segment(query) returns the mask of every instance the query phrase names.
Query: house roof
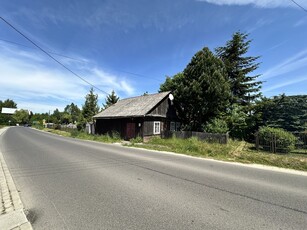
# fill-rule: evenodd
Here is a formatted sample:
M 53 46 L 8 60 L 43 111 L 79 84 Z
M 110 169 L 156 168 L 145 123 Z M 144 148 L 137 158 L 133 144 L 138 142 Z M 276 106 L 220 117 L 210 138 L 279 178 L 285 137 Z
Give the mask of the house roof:
M 93 118 L 112 118 L 135 117 L 140 117 L 145 116 L 160 102 L 167 97 L 170 93 L 171 92 L 161 92 L 163 93 L 159 93 L 142 96 L 134 97 L 120 100 L 115 104 L 94 116 Z

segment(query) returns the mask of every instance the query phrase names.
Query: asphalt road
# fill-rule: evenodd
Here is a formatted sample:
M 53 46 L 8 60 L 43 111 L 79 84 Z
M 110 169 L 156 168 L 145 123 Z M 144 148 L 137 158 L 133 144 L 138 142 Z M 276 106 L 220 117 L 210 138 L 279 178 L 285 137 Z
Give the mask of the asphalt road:
M 6 160 L 25 207 L 29 212 L 29 217 L 35 229 L 220 229 L 307 229 L 307 176 L 297 175 L 236 165 L 213 161 L 118 146 L 84 141 L 61 137 L 27 128 L 15 127 L 8 130 L 0 138 L 0 148 Z

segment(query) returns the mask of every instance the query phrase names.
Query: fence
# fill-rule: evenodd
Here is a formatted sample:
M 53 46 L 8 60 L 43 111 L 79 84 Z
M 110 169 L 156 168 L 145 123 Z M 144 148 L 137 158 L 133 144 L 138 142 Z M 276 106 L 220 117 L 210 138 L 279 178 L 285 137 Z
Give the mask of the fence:
M 223 144 L 227 144 L 229 139 L 229 135 L 227 132 L 226 134 L 212 133 L 197 132 L 189 131 L 164 131 L 161 136 L 163 137 L 161 138 L 169 138 L 174 137 L 184 139 L 195 137 L 201 140 L 208 142 L 215 142 Z
M 284 146 L 280 145 L 276 137 L 277 136 L 273 134 L 268 138 L 267 139 L 261 138 L 257 132 L 255 135 L 255 146 L 257 150 L 262 150 L 271 152 L 275 153 L 279 152 L 280 153 L 284 153 L 288 152 L 286 148 Z M 307 133 L 305 132 L 301 133 L 297 132 L 292 133 L 297 137 L 297 140 L 295 144 L 295 151 L 293 152 L 300 153 L 307 153 Z

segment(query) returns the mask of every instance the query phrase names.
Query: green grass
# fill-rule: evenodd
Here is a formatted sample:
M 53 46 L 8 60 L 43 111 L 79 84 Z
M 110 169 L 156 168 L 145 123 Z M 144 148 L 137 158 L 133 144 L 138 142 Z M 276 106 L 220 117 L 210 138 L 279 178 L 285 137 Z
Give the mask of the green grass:
M 220 160 L 245 163 L 252 164 L 262 164 L 271 166 L 275 166 L 285 168 L 307 171 L 307 159 L 305 155 L 293 154 L 285 154 L 281 155 L 258 151 L 254 150 L 253 145 L 245 142 L 237 141 L 231 141 L 226 145 L 215 143 L 208 143 L 200 141 L 195 138 L 185 139 L 181 139 L 173 138 L 169 139 L 153 138 L 147 143 L 141 145 L 133 144 L 129 146 L 132 146 L 149 149 L 164 151 L 168 151 L 183 154 L 200 157 L 209 158 Z
M 149 142 L 140 144 L 140 140 L 137 138 L 132 140 L 130 146 L 155 150 L 166 151 L 194 156 L 214 159 L 226 161 L 237 162 L 252 164 L 260 164 L 285 168 L 307 171 L 307 155 L 294 153 L 286 154 L 276 154 L 255 150 L 253 144 L 240 141 L 234 141 L 230 140 L 228 144 L 210 143 L 200 141 L 196 138 L 183 139 L 173 138 L 168 139 L 152 138 Z M 79 139 L 110 143 L 121 142 L 121 140 L 115 133 L 111 136 L 107 135 L 92 135 L 76 130 L 64 131 L 44 128 L 43 130 L 60 135 Z
M 62 130 L 58 130 L 46 128 L 45 128 L 42 130 L 49 132 L 59 135 L 67 137 L 70 137 L 79 139 L 96 141 L 100 142 L 111 143 L 120 142 L 121 140 L 116 134 L 112 135 L 112 137 L 108 135 L 91 135 L 86 133 L 82 131 L 74 130 L 69 130 L 64 131 Z
M 0 129 L 6 127 L 5 125 L 0 125 Z

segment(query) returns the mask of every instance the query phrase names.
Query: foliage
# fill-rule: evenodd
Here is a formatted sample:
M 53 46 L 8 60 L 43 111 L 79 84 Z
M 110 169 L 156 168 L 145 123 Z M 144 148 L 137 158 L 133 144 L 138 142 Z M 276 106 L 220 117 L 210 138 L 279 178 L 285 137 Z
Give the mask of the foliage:
M 17 104 L 12 100 L 10 99 L 6 99 L 6 100 L 2 102 L 0 99 L 0 107 L 2 110 L 3 106 L 5 108 L 17 108 Z
M 261 164 L 299 170 L 307 171 L 307 158 L 303 155 L 297 155 L 289 154 L 285 155 L 269 154 L 267 152 L 263 152 L 257 151 L 252 148 L 252 145 L 244 142 L 234 141 L 230 141 L 228 145 L 223 145 L 215 143 L 209 143 L 200 141 L 195 138 L 185 139 L 169 138 L 171 139 L 163 139 L 156 137 L 151 139 L 148 143 L 144 143 L 141 145 L 132 145 L 135 147 L 158 150 L 163 151 L 169 151 L 189 155 L 201 157 L 206 157 L 220 160 L 240 162 L 244 163 Z
M 96 94 L 94 94 L 94 90 L 95 89 L 91 88 L 89 93 L 86 95 L 85 99 L 86 99 L 84 104 L 82 107 L 82 114 L 85 120 L 85 121 L 89 122 L 92 121 L 93 116 L 97 114 L 99 112 L 98 99 L 98 95 Z
M 234 104 L 231 108 L 226 115 L 226 119 L 229 127 L 230 135 L 232 138 L 236 138 L 241 140 L 245 138 L 247 133 L 248 123 L 247 125 L 248 119 L 248 115 L 244 112 L 243 107 L 236 104 Z
M 103 104 L 104 109 L 105 109 L 116 103 L 118 103 L 116 102 L 120 99 L 119 98 L 115 93 L 113 89 L 111 93 L 112 94 L 107 95 L 106 99 L 105 100 L 105 104 Z
M 212 133 L 227 133 L 229 130 L 227 123 L 224 119 L 223 119 L 216 118 L 212 119 L 208 122 L 206 124 L 203 128 L 204 128 L 205 132 Z
M 258 134 L 260 139 L 264 141 L 266 143 L 270 143 L 272 139 L 276 140 L 277 145 L 277 149 L 284 150 L 285 152 L 289 152 L 293 150 L 294 150 L 296 141 L 297 139 L 293 134 L 282 129 L 278 128 L 265 127 L 261 127 L 259 130 Z
M 215 157 L 221 159 L 227 155 L 233 148 L 233 142 L 229 143 L 231 144 L 224 145 L 216 143 L 210 143 L 201 141 L 194 137 L 186 139 L 180 139 L 175 137 L 167 139 L 162 139 L 159 137 L 155 137 L 150 139 L 148 143 L 144 143 L 142 146 L 153 149 L 166 151 L 170 151 L 178 153 L 192 155 L 192 156 Z
M 206 47 L 194 55 L 192 59 L 183 72 L 176 75 L 172 78 L 167 77 L 164 83 L 160 87 L 160 92 L 167 91 L 172 91 L 174 98 L 174 104 L 177 110 L 179 117 L 187 130 L 192 130 L 197 131 L 201 130 L 202 125 L 211 119 L 217 116 L 221 113 L 225 111 L 229 103 L 230 93 L 229 83 L 227 82 L 225 67 L 222 61 L 213 55 L 213 53 Z
M 51 114 L 51 119 L 52 123 L 57 124 L 61 124 L 61 112 L 56 108 L 53 112 L 52 116 Z
M 70 119 L 68 123 L 73 123 L 77 122 L 79 117 L 81 113 L 81 111 L 78 107 L 78 106 L 73 103 L 70 103 L 72 104 L 66 106 L 64 109 L 64 113 L 68 114 L 70 115 Z
M 272 127 L 281 128 L 291 132 L 296 131 L 301 132 L 307 130 L 307 95 L 287 96 L 283 94 L 283 95 L 273 97 L 271 99 L 263 97 L 262 99 L 257 102 L 253 110 L 254 114 L 253 115 L 255 119 L 255 129 L 261 126 L 268 126 Z
M 79 139 L 96 141 L 110 143 L 120 142 L 121 140 L 115 133 L 114 136 L 106 135 L 92 135 L 87 133 L 83 131 L 79 131 L 75 129 L 67 129 L 66 131 L 60 130 L 50 129 L 44 128 L 45 131 L 52 132 L 52 133 L 67 137 L 70 137 Z
M 49 118 L 50 118 L 48 113 L 36 113 L 32 115 L 30 119 L 30 121 L 32 124 L 39 123 L 37 124 L 41 125 L 43 124 L 43 120 L 46 120 L 44 121 L 49 122 Z
M 82 130 L 84 130 L 86 126 L 86 122 L 87 122 L 82 113 L 81 112 L 78 118 L 77 127 L 77 128 L 79 131 Z
M 12 115 L 14 116 L 12 116 L 15 121 L 20 124 L 25 124 L 29 123 L 29 114 L 28 110 L 26 110 L 20 109 L 22 110 L 18 110 Z
M 252 101 L 260 96 L 261 81 L 256 81 L 256 78 L 260 75 L 249 76 L 249 74 L 257 69 L 260 63 L 255 63 L 260 56 L 252 57 L 254 56 L 245 56 L 250 46 L 251 40 L 247 40 L 248 38 L 248 34 L 239 32 L 237 32 L 232 35 L 232 39 L 228 41 L 225 46 L 216 48 L 216 52 L 218 57 L 224 62 L 227 70 L 228 77 L 230 82 L 232 95 L 232 103 L 237 103 L 243 106 L 250 105 Z

